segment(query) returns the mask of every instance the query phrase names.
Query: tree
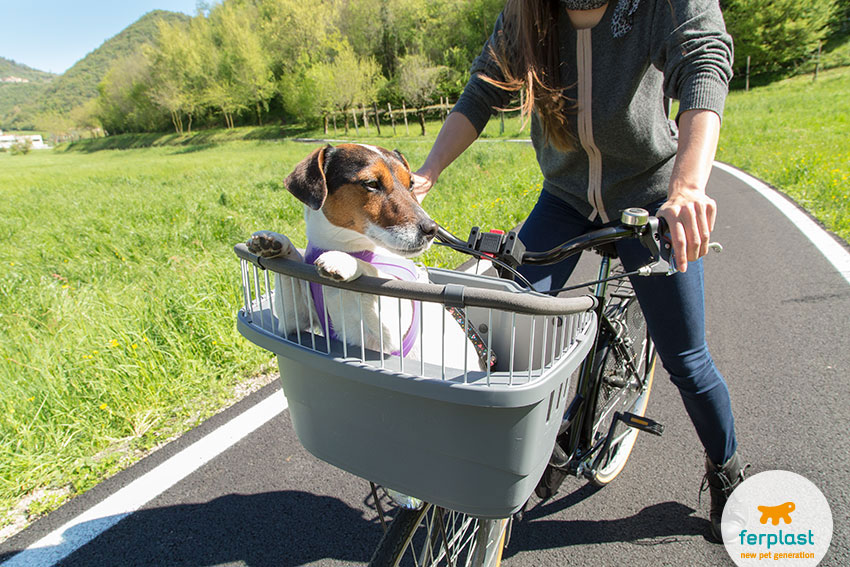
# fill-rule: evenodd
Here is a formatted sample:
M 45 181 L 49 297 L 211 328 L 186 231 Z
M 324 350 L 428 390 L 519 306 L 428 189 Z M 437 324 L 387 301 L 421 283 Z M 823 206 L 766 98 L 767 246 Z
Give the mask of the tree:
M 385 81 L 380 71 L 380 67 L 373 57 L 358 57 L 347 42 L 341 42 L 337 52 L 331 61 L 316 63 L 304 71 L 292 84 L 286 83 L 283 92 L 287 108 L 302 119 L 317 118 L 332 112 L 345 112 L 346 128 L 348 124 L 348 111 L 357 105 L 370 103 L 376 100 L 377 94 Z
M 167 128 L 167 123 L 163 118 L 162 112 L 152 103 L 148 93 L 151 83 L 149 62 L 143 53 L 136 53 L 125 58 L 117 60 L 106 74 L 98 87 L 99 91 L 97 117 L 105 130 L 111 133 L 118 133 L 136 131 L 153 131 Z
M 154 46 L 149 46 L 145 52 L 150 62 L 151 71 L 149 96 L 154 103 L 169 114 L 176 132 L 183 134 L 183 114 L 188 118 L 187 130 L 191 133 L 193 117 L 203 103 L 198 93 L 203 77 L 200 47 L 197 40 L 202 37 L 197 28 L 206 24 L 202 16 L 198 16 L 187 26 L 181 22 L 173 24 L 160 20 L 158 27 L 158 35 Z
M 398 80 L 398 89 L 404 98 L 418 108 L 422 135 L 425 136 L 425 105 L 432 101 L 439 87 L 441 77 L 446 71 L 445 67 L 433 66 L 426 57 L 419 55 L 410 55 L 401 59 Z
M 735 42 L 735 69 L 739 72 L 745 68 L 748 55 L 751 59 L 751 66 L 759 72 L 775 71 L 792 66 L 804 59 L 817 49 L 818 42 L 828 34 L 827 26 L 835 8 L 835 0 L 724 0 L 723 5 L 727 27 Z

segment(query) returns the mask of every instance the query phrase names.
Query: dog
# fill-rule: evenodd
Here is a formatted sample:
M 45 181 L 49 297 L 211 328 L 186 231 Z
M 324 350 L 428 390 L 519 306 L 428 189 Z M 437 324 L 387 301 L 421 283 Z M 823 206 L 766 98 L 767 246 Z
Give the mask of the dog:
M 413 176 L 409 164 L 400 152 L 363 144 L 341 144 L 317 149 L 295 167 L 285 180 L 288 191 L 303 203 L 308 243 L 306 261 L 315 265 L 319 274 L 332 280 L 347 282 L 364 275 L 382 278 L 429 282 L 427 271 L 408 260 L 428 250 L 439 228 L 412 194 Z M 349 344 L 404 357 L 453 368 L 485 369 L 480 339 L 477 350 L 454 315 L 437 303 L 415 302 L 363 294 L 359 300 L 355 293 L 329 286 L 308 285 L 277 276 L 274 309 L 280 321 L 279 332 L 286 336 L 298 330 L 328 333 L 324 326 L 326 309 L 331 336 L 344 339 Z M 246 244 L 251 252 L 263 257 L 282 257 L 301 262 L 306 260 L 285 235 L 265 230 L 255 232 Z M 283 296 L 287 298 L 289 314 L 284 318 Z M 291 303 L 296 303 L 297 316 L 293 316 Z

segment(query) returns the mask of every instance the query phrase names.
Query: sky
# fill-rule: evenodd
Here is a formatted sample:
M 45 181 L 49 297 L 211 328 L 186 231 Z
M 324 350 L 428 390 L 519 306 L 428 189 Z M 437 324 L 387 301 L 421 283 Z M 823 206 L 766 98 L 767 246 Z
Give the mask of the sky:
M 147 12 L 158 9 L 195 15 L 197 0 L 0 0 L 0 56 L 39 70 L 61 74 L 108 39 L 116 35 Z

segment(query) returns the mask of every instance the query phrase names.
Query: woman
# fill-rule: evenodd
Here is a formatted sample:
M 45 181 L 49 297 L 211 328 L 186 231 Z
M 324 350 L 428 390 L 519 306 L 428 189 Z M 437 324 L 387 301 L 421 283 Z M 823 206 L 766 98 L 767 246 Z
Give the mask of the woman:
M 667 278 L 635 278 L 633 284 L 661 360 L 679 391 L 706 452 L 706 483 L 711 495 L 711 533 L 720 541 L 720 518 L 729 493 L 743 480 L 745 467 L 738 456 L 729 392 L 705 344 L 702 263 L 715 222 L 716 203 L 704 193 L 717 145 L 722 112 L 731 72 L 732 46 L 716 0 L 509 0 L 480 56 L 472 63 L 472 77 L 415 178 L 414 192 L 421 201 L 437 180 L 441 172 L 477 138 L 495 109 L 507 107 L 518 90 L 526 89 L 526 111 L 531 113 L 531 137 L 544 178 L 543 191 L 519 234 L 529 250 L 546 251 L 579 234 L 616 221 L 622 209 L 639 205 L 668 220 L 679 273 Z M 577 262 L 577 257 L 552 266 L 523 268 L 523 273 L 539 289 L 562 288 Z M 643 264 L 646 252 L 635 242 L 625 242 L 617 250 L 627 270 Z M 680 100 L 675 123 L 668 120 L 670 98 Z

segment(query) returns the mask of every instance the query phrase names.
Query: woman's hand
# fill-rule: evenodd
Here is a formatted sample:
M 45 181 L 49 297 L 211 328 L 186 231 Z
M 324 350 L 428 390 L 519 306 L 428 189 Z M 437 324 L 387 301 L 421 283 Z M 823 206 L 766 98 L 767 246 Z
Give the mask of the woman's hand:
M 413 174 L 413 182 L 412 191 L 420 204 L 436 182 L 441 172 L 472 144 L 478 136 L 477 132 L 471 122 L 462 114 L 458 112 L 452 112 L 445 121 L 422 167 Z
M 669 226 L 675 261 L 679 271 L 685 272 L 689 261 L 695 261 L 707 254 L 710 241 L 710 235 L 714 228 L 716 216 L 716 202 L 699 189 L 674 191 L 658 211 L 657 215 L 664 217 Z
M 433 179 L 431 175 L 423 168 L 412 174 L 413 183 L 412 187 L 412 191 L 417 201 L 421 204 L 426 196 L 433 186 L 436 179 Z

